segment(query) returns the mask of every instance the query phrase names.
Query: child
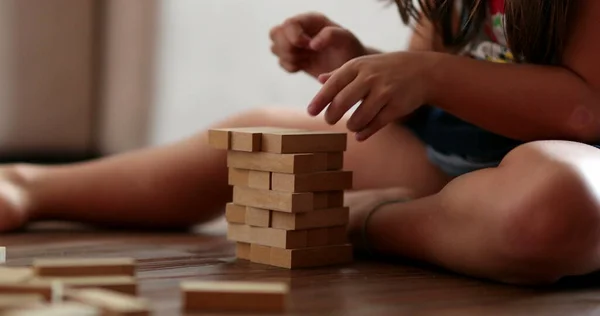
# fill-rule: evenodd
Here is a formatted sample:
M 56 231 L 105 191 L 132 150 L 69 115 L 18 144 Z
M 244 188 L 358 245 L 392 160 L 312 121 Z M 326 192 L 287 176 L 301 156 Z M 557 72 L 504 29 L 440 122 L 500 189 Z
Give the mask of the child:
M 600 150 L 587 144 L 597 144 L 600 134 L 600 46 L 594 34 L 600 31 L 600 2 L 593 0 L 480 0 L 423 0 L 414 8 L 411 0 L 396 0 L 404 22 L 419 21 L 407 52 L 384 53 L 364 46 L 352 33 L 316 12 L 294 16 L 271 30 L 272 48 L 283 68 L 290 72 L 305 71 L 324 84 L 308 107 L 309 115 L 281 109 L 257 109 L 232 117 L 214 126 L 275 126 L 352 132 L 344 168 L 355 172 L 355 192 L 347 193 L 346 202 L 351 208 L 349 234 L 357 247 L 373 253 L 401 256 L 433 263 L 464 274 L 511 283 L 548 283 L 566 276 L 587 274 L 600 268 Z M 50 219 L 80 221 L 104 225 L 155 228 L 177 228 L 204 222 L 221 215 L 223 206 L 231 197 L 223 151 L 208 148 L 206 131 L 178 143 L 82 163 L 61 166 L 7 165 L 0 169 L 0 229 L 7 231 L 33 221 Z M 360 100 L 360 105 L 351 116 L 345 113 Z M 324 111 L 324 119 L 313 117 Z

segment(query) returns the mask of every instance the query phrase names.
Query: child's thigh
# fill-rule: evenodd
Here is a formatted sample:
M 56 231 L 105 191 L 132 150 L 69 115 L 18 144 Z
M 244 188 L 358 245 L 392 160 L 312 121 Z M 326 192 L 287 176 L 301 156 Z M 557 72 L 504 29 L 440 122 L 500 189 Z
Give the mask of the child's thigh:
M 425 147 L 410 131 L 398 124 L 390 124 L 365 142 L 357 142 L 352 134 L 348 134 L 348 148 L 344 155 L 345 169 L 354 171 L 354 189 L 365 189 L 389 187 L 406 187 L 412 190 L 416 196 L 425 196 L 438 192 L 450 179 L 428 160 Z M 332 130 L 342 132 L 349 132 L 346 128 L 347 118 L 342 119 L 339 123 L 333 126 L 327 124 L 322 117 L 311 117 L 302 110 L 283 108 L 263 108 L 251 110 L 221 122 L 217 126 L 229 127 L 242 126 L 272 126 L 313 130 Z

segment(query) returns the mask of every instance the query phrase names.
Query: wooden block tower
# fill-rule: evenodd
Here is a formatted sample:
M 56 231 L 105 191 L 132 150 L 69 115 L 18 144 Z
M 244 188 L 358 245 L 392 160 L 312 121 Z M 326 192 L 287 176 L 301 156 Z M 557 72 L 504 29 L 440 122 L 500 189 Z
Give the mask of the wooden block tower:
M 228 224 L 228 239 L 237 242 L 236 256 L 240 259 L 290 269 L 316 267 L 348 263 L 352 261 L 352 248 L 347 239 L 346 230 L 350 211 L 344 206 L 343 191 L 352 188 L 352 172 L 343 170 L 343 154 L 348 146 L 346 133 L 321 132 L 265 127 L 245 128 L 213 129 L 209 131 L 209 142 L 213 148 L 227 150 L 227 165 L 229 169 L 229 183 L 233 188 L 233 201 L 227 204 L 226 217 Z

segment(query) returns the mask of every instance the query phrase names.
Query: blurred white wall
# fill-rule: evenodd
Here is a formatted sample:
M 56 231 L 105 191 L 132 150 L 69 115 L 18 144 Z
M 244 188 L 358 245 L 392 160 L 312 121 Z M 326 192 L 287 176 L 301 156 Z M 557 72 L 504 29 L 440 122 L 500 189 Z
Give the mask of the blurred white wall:
M 318 11 L 326 14 L 335 21 L 354 31 L 364 43 L 387 51 L 401 49 L 406 46 L 409 30 L 403 26 L 394 6 L 388 6 L 386 1 L 373 0 L 162 0 L 161 5 L 157 65 L 158 76 L 155 86 L 155 104 L 151 144 L 160 144 L 181 139 L 207 126 L 215 121 L 242 110 L 263 105 L 276 105 L 303 108 L 319 88 L 318 83 L 304 74 L 289 75 L 280 69 L 275 58 L 270 52 L 269 29 L 290 16 L 307 11 Z

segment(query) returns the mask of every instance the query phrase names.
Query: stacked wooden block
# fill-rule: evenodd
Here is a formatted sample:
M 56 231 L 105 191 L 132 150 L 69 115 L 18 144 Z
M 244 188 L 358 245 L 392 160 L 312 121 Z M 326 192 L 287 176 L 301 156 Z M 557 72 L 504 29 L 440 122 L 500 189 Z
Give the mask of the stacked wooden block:
M 343 170 L 343 155 L 347 145 L 346 133 L 320 132 L 265 127 L 251 128 L 213 129 L 209 131 L 209 142 L 214 148 L 227 150 L 227 165 L 229 169 L 229 183 L 233 188 L 233 201 L 226 206 L 226 218 L 228 222 L 228 238 L 237 242 L 237 257 L 259 263 L 286 268 L 307 268 L 347 263 L 352 261 L 352 247 L 348 244 L 346 230 L 349 213 L 343 202 L 343 191 L 352 188 L 352 172 Z

